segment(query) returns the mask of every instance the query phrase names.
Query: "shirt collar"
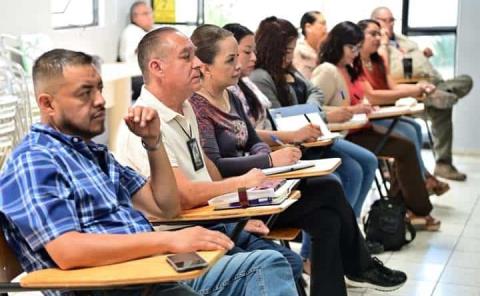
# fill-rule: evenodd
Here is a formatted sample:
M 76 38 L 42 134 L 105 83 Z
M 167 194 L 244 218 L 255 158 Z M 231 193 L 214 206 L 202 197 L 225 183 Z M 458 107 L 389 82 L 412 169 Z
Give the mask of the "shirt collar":
M 139 97 L 137 101 L 137 104 L 146 106 L 154 108 L 158 113 L 161 120 L 165 122 L 168 122 L 172 120 L 176 117 L 184 118 L 188 113 L 189 107 L 188 100 L 185 100 L 182 104 L 183 115 L 176 112 L 168 107 L 164 104 L 157 98 L 147 89 L 143 86 Z
M 74 146 L 79 145 L 86 145 L 91 148 L 97 150 L 103 151 L 107 151 L 107 147 L 104 145 L 95 143 L 91 141 L 87 143 L 81 138 L 77 136 L 65 134 L 55 129 L 51 126 L 47 124 L 40 123 L 36 123 L 32 125 L 31 131 L 37 133 L 46 134 L 68 145 Z

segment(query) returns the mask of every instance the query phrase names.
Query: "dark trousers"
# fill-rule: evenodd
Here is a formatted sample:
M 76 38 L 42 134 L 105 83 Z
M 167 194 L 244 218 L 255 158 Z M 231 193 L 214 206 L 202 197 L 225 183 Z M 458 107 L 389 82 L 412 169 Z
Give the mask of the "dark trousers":
M 390 157 L 395 159 L 395 163 L 392 178 L 390 193 L 391 197 L 402 198 L 407 208 L 411 210 L 414 214 L 422 216 L 429 215 L 433 207 L 431 203 L 419 165 L 419 161 L 415 149 L 415 145 L 409 140 L 404 138 L 396 133 L 392 133 L 377 156 Z M 379 126 L 374 126 L 348 135 L 347 139 L 371 151 L 373 151 L 384 136 L 386 132 L 386 128 Z
M 275 227 L 296 227 L 302 229 L 311 235 L 312 248 L 311 259 L 312 265 L 311 288 L 310 295 L 347 295 L 344 278 L 345 274 L 355 275 L 367 269 L 372 259 L 366 248 L 364 239 L 358 228 L 353 210 L 346 200 L 341 184 L 335 176 L 329 176 L 309 178 L 302 180 L 299 186 L 302 195 L 300 199 L 281 214 L 275 222 Z

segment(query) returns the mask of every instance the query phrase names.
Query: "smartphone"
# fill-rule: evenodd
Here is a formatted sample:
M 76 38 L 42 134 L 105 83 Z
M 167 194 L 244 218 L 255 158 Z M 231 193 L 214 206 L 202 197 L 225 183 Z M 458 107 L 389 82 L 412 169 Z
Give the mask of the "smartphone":
M 208 263 L 201 257 L 195 252 L 188 253 L 181 253 L 167 256 L 167 262 L 178 272 L 184 272 L 197 269 L 201 269 L 207 267 Z

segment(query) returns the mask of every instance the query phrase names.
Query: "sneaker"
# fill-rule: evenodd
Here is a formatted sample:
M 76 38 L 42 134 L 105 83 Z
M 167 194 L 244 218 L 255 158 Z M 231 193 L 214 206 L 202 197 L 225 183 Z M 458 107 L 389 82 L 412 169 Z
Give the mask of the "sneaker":
M 458 101 L 458 97 L 454 94 L 449 92 L 438 89 L 437 89 L 424 100 L 425 107 L 426 106 L 430 106 L 439 109 L 448 109 L 452 108 L 454 104 Z
M 437 176 L 447 179 L 457 181 L 465 181 L 467 177 L 466 174 L 459 172 L 452 164 L 438 163 L 437 163 L 434 170 L 434 175 Z
M 372 241 L 367 240 L 366 243 L 367 249 L 369 252 L 369 253 L 374 255 L 383 253 L 384 252 L 384 248 L 383 244 L 382 244 L 378 242 Z
M 381 291 L 392 291 L 398 289 L 403 286 L 407 279 L 407 275 L 403 272 L 387 268 L 377 257 L 373 257 L 371 267 L 367 270 L 357 276 L 353 276 L 349 275 L 346 276 L 346 284 L 352 287 L 361 288 L 372 288 Z

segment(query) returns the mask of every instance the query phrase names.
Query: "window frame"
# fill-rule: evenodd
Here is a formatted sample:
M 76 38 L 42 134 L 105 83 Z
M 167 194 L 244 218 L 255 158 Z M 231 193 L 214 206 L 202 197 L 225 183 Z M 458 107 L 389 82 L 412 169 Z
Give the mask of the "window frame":
M 99 0 L 91 0 L 92 2 L 92 13 L 93 19 L 92 17 L 92 22 L 88 24 L 78 25 L 70 24 L 72 25 L 61 26 L 57 26 L 59 27 L 52 26 L 53 31 L 54 30 L 61 30 L 70 29 L 83 28 L 94 27 L 99 26 L 100 22 L 99 21 Z M 50 12 L 51 18 L 56 13 Z
M 409 14 L 410 0 L 403 0 L 402 7 L 402 34 L 409 36 L 426 36 L 439 35 L 454 34 L 457 38 L 457 26 L 445 26 L 423 27 L 409 27 Z

